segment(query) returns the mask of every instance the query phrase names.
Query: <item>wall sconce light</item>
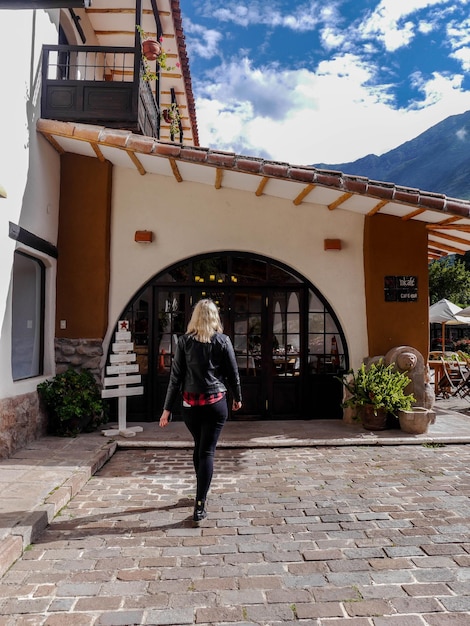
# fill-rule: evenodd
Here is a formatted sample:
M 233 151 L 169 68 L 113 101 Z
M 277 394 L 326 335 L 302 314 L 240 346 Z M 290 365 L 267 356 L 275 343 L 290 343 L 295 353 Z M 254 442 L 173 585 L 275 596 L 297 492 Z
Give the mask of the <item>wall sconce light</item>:
M 152 231 L 142 230 L 137 230 L 139 231 L 135 231 L 135 241 L 139 243 L 151 243 L 153 240 L 153 233 Z
M 339 239 L 325 239 L 324 242 L 324 250 L 341 250 L 342 248 L 342 241 Z
M 7 198 L 7 193 L 5 189 L 1 184 L 0 186 L 0 198 Z

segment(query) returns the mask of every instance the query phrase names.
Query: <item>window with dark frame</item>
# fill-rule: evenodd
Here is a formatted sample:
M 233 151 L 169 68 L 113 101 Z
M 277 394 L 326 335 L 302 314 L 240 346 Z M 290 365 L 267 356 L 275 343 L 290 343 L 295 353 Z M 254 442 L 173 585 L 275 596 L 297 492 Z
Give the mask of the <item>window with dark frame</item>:
M 41 261 L 17 250 L 14 255 L 12 298 L 12 319 L 11 356 L 12 376 L 14 381 L 42 375 L 43 371 L 44 331 L 44 305 L 45 267 Z

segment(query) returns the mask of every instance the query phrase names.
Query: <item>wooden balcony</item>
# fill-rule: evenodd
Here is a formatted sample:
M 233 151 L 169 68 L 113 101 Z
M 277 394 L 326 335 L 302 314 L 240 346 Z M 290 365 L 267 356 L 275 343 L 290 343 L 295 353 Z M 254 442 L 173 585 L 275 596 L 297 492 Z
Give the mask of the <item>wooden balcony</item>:
M 143 70 L 140 53 L 136 54 L 135 48 L 122 47 L 57 45 L 44 45 L 43 49 L 42 78 L 41 116 L 46 119 L 82 122 L 129 130 L 159 139 L 160 135 L 160 113 L 157 88 L 157 100 L 153 93 L 150 84 L 141 78 Z

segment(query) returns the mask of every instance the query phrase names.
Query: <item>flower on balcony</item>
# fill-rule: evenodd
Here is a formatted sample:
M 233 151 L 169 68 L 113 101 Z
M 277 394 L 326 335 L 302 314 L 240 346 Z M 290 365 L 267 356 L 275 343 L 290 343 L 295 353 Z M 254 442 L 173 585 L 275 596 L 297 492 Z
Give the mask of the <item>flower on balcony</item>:
M 175 69 L 175 66 L 168 65 L 167 58 L 167 54 L 162 46 L 163 37 L 158 41 L 145 33 L 140 25 L 137 25 L 136 27 L 141 37 L 142 43 L 142 59 L 144 70 L 142 74 L 142 80 L 149 81 L 158 80 L 158 73 L 151 68 L 149 61 L 156 61 L 156 63 L 162 70 L 171 71 Z M 176 67 L 180 67 L 180 63 L 176 63 Z
M 174 101 L 170 106 L 162 111 L 162 117 L 170 126 L 170 135 L 173 136 L 180 132 L 180 121 L 181 119 L 177 105 Z

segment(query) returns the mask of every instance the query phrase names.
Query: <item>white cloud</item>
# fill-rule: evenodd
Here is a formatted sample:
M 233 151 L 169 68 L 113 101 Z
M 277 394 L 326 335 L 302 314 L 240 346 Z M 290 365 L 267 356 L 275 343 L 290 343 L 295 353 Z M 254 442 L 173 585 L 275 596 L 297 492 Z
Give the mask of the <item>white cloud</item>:
M 361 25 L 360 30 L 363 37 L 374 37 L 381 41 L 388 52 L 393 52 L 402 47 L 406 47 L 411 42 L 415 35 L 415 31 L 424 28 L 424 24 L 414 23 L 407 18 L 421 9 L 448 4 L 448 0 L 408 0 L 405 2 L 394 0 L 382 0 L 365 22 Z
M 321 19 L 331 14 L 332 7 L 325 8 L 324 3 L 319 0 L 311 0 L 305 3 L 295 5 L 289 12 L 284 12 L 285 7 L 278 5 L 274 0 L 268 3 L 260 0 L 252 0 L 245 4 L 240 3 L 227 5 L 225 0 L 213 0 L 204 2 L 200 9 L 205 15 L 210 16 L 223 22 L 230 22 L 245 27 L 252 25 L 264 25 L 270 27 L 285 27 L 297 31 L 309 31 L 315 29 Z
M 470 70 L 470 47 L 465 47 L 467 48 L 462 48 L 449 55 L 459 61 L 464 71 L 469 72 Z
M 461 128 L 456 132 L 456 136 L 458 140 L 463 141 L 465 141 L 467 136 L 467 129 L 465 128 Z
M 417 85 L 423 93 L 423 101 L 415 103 L 408 109 L 394 107 L 386 90 L 367 87 L 372 71 L 351 54 L 321 64 L 316 74 L 304 69 L 286 72 L 273 68 L 253 71 L 249 60 L 231 67 L 224 66 L 228 82 L 207 84 L 201 97 L 197 98 L 198 122 L 201 145 L 295 163 L 311 164 L 320 162 L 331 163 L 347 162 L 365 156 L 365 151 L 380 155 L 415 137 L 451 114 L 458 114 L 470 109 L 470 94 L 461 90 L 462 76 L 445 76 L 435 73 L 430 81 L 426 82 L 420 76 L 416 77 Z
M 196 55 L 205 59 L 209 59 L 216 56 L 220 53 L 219 45 L 223 38 L 223 36 L 221 32 L 214 29 L 209 29 L 194 23 L 188 18 L 185 22 L 185 34 L 187 46 L 191 53 Z

